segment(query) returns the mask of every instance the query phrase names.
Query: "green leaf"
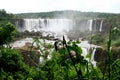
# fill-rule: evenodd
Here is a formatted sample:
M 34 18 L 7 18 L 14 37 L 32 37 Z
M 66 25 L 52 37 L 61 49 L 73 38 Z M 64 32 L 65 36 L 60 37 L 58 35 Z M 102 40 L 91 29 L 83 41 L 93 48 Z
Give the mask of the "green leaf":
M 66 52 L 64 48 L 60 49 L 59 52 L 60 54 L 64 54 Z
M 86 58 L 91 58 L 92 54 L 91 55 L 90 53 L 86 55 Z
M 76 44 L 80 44 L 80 41 L 78 40 L 76 40 Z

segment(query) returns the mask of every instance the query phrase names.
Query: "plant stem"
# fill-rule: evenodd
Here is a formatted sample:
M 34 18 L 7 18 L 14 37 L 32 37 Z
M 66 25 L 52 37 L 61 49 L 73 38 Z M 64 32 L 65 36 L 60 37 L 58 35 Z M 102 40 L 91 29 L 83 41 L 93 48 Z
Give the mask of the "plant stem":
M 107 44 L 108 48 L 108 66 L 109 76 L 109 80 L 110 80 L 111 76 L 111 36 L 112 30 L 111 32 L 111 27 L 110 25 L 109 37 L 108 46 Z
M 63 43 L 67 49 L 68 52 L 71 60 L 73 64 L 74 68 L 77 73 L 78 78 L 80 79 L 79 73 L 75 65 L 75 61 L 73 59 L 71 53 L 70 55 L 70 51 L 66 43 L 64 36 L 63 37 Z

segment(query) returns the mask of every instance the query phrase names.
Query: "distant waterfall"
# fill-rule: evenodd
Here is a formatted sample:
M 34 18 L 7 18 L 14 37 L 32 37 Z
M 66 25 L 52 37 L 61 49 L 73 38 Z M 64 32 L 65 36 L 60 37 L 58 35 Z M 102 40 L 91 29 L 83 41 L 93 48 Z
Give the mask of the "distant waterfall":
M 91 60 L 93 65 L 96 66 L 96 61 L 94 59 L 95 54 L 96 50 L 96 47 L 94 47 L 92 53 Z
M 83 55 L 85 59 L 86 58 L 86 60 L 90 61 L 88 60 L 90 60 L 95 67 L 96 65 L 96 61 L 94 60 L 94 56 L 96 51 L 97 45 L 89 44 L 89 42 L 87 41 L 81 41 L 81 43 L 77 46 L 80 46 L 82 50 L 82 57 Z M 85 57 L 88 55 L 86 54 L 91 54 L 91 59 L 91 60 Z M 93 53 L 91 53 L 91 52 L 92 52 Z
M 58 33 L 60 34 L 61 33 L 63 34 L 72 30 L 72 31 L 74 30 L 75 32 L 75 30 L 79 32 L 87 32 L 85 31 L 89 32 L 93 31 L 94 32 L 100 31 L 100 32 L 104 30 L 102 30 L 103 26 L 103 19 L 102 21 L 98 19 L 44 19 L 39 18 L 35 19 L 25 19 L 16 21 L 17 30 L 20 31 L 24 31 L 26 30 L 31 32 L 32 31 L 36 32 L 37 31 L 44 31 Z
M 72 19 L 43 19 L 39 18 L 41 19 L 24 19 L 24 25 L 21 26 L 23 27 L 18 28 L 18 31 L 23 31 L 27 30 L 31 32 L 32 31 L 36 31 L 34 32 L 39 31 L 43 30 L 41 31 L 46 31 L 50 32 L 48 31 L 58 33 L 65 32 L 69 31 L 72 27 L 73 26 L 73 22 Z M 18 21 L 16 25 L 19 26 L 18 22 L 19 23 Z
M 103 21 L 103 19 L 100 24 L 99 32 L 100 31 L 101 32 L 102 31 Z
M 42 30 L 54 32 L 56 33 L 67 32 L 71 29 L 73 25 L 73 21 L 70 19 L 47 19 L 48 22 L 46 27 L 42 28 Z
M 89 30 L 92 31 L 92 26 L 93 20 L 89 20 Z
M 35 32 L 40 30 L 44 25 L 45 28 L 46 24 L 44 19 L 24 19 L 24 30 L 32 31 L 36 31 Z
M 31 32 L 32 31 L 45 31 L 46 34 L 46 32 L 50 33 L 48 32 L 52 33 L 51 32 L 58 34 L 59 34 L 61 35 L 57 35 L 57 37 L 61 37 L 62 39 L 61 34 L 64 34 L 62 36 L 67 32 L 76 32 L 74 33 L 69 33 L 72 34 L 74 36 L 78 35 L 78 39 L 79 37 L 80 39 L 79 35 L 81 35 L 82 32 L 83 34 L 83 32 L 89 35 L 91 31 L 92 32 L 93 30 L 93 32 L 97 30 L 98 31 L 102 31 L 102 27 L 103 21 L 100 20 L 94 19 L 95 20 L 91 19 L 43 19 L 40 18 L 36 19 L 25 19 L 21 20 L 24 22 L 21 23 L 19 22 L 20 20 L 17 22 L 16 21 L 16 26 L 19 26 L 16 28 L 20 29 L 19 32 L 20 30 L 23 31 L 27 30 Z M 88 53 L 89 53 L 90 49 L 90 48 L 94 48 L 93 51 L 91 58 L 91 60 L 95 66 L 94 56 L 95 52 L 95 50 L 96 46 L 88 43 L 88 41 L 81 41 L 81 44 L 79 45 L 82 49 L 83 50 L 83 54 L 82 54 L 85 58 Z M 95 28 L 98 27 L 98 29 Z M 74 34 L 77 33 L 76 35 Z M 55 36 L 56 38 L 56 35 L 54 35 Z M 99 22 L 101 21 L 101 23 Z M 78 34 L 79 32 L 80 34 Z M 42 35 L 44 35 L 43 33 Z M 68 37 L 68 34 L 67 35 Z

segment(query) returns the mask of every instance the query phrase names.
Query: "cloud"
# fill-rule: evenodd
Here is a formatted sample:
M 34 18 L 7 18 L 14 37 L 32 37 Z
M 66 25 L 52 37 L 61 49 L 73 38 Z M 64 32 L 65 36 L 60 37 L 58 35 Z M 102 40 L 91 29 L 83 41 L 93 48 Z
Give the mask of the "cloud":
M 59 10 L 73 10 L 86 11 L 101 12 L 105 12 L 120 13 L 120 9 L 119 4 L 120 6 L 120 0 L 1 0 L 0 3 L 0 9 L 4 9 L 8 11 L 9 12 L 15 13 L 30 12 L 39 12 Z

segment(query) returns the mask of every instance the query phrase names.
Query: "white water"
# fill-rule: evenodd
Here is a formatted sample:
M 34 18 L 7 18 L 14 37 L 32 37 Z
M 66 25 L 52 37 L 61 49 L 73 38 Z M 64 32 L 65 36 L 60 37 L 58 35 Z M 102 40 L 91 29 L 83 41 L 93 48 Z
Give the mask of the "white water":
M 62 40 L 62 36 L 65 35 L 67 36 L 66 33 L 67 32 L 72 29 L 76 29 L 84 32 L 89 31 L 91 32 L 93 29 L 93 21 L 92 19 L 88 20 L 80 20 L 76 21 L 78 20 L 68 19 L 44 19 L 38 18 L 40 19 L 24 19 L 24 26 L 21 27 L 23 28 L 19 30 L 19 27 L 18 29 L 19 31 L 23 31 L 27 30 L 31 32 L 32 31 L 44 31 L 43 34 L 43 36 L 47 36 L 48 34 L 53 35 L 54 35 L 55 38 L 58 38 Z M 78 45 L 82 48 L 83 52 L 83 54 L 82 54 L 85 58 L 86 56 L 89 52 L 90 48 L 94 48 L 93 51 L 92 55 L 91 60 L 94 65 L 96 65 L 96 62 L 94 61 L 94 57 L 96 45 L 90 44 L 89 45 L 88 41 L 81 41 L 81 44 Z M 17 41 L 12 44 L 14 48 L 15 47 L 20 47 L 24 46 L 26 42 L 28 42 L 32 43 L 33 41 L 33 39 L 31 38 L 25 38 L 27 39 L 23 39 L 19 41 Z M 103 19 L 100 24 L 100 26 L 99 31 L 101 32 L 102 31 Z M 49 34 L 52 32 L 54 34 Z M 48 43 L 52 41 L 47 41 Z M 54 42 L 53 40 L 52 45 Z
M 72 24 L 72 20 L 68 19 L 48 19 L 48 23 L 46 29 L 45 26 L 42 30 L 54 32 L 61 33 L 64 31 L 66 31 L 66 32 L 70 30 L 72 26 L 73 22 Z
M 69 30 L 73 29 L 72 30 L 78 29 L 77 30 L 83 31 L 81 32 L 89 31 L 91 32 L 93 28 L 93 21 L 92 19 L 84 20 L 80 19 L 82 20 L 68 19 L 43 19 L 40 18 L 36 19 L 24 19 L 23 23 L 24 23 L 21 27 L 20 23 L 21 24 L 18 20 L 18 23 L 16 20 L 16 24 L 18 31 L 23 31 L 27 30 L 31 32 L 32 31 L 36 31 L 34 32 L 39 31 L 43 31 L 52 32 L 56 34 L 62 34 L 60 35 L 66 34 Z M 102 20 L 100 26 L 99 31 L 102 31 L 102 25 L 103 21 Z
M 101 32 L 102 31 L 103 19 L 100 24 L 99 32 L 100 31 Z
M 27 30 L 31 32 L 32 31 L 36 31 L 34 32 L 39 31 L 43 31 L 52 32 L 58 34 L 65 34 L 65 32 L 67 32 L 72 28 L 73 24 L 73 23 L 72 19 L 44 19 L 38 18 L 40 19 L 24 19 L 24 26 L 21 26 L 25 29 L 19 29 L 18 27 L 18 31 L 24 30 L 23 31 Z M 18 22 L 16 25 L 18 26 Z
M 26 44 L 25 43 L 29 42 L 30 43 L 34 42 L 33 41 L 33 39 L 31 38 L 25 38 L 14 42 L 10 44 L 13 48 L 18 47 L 22 47 Z
M 17 47 L 21 47 L 25 46 L 26 43 L 33 43 L 34 39 L 33 41 L 33 38 L 26 38 L 16 41 L 15 42 L 10 44 L 13 48 Z M 48 44 L 49 43 L 53 44 L 55 42 L 50 40 L 46 40 L 44 41 Z M 44 40 L 40 39 L 39 38 L 40 42 L 44 42 L 42 41 Z
M 90 48 L 94 48 L 93 49 L 91 60 L 93 65 L 96 66 L 96 61 L 94 61 L 94 57 L 96 48 L 98 46 L 91 44 L 89 44 L 88 41 L 81 41 L 81 43 L 77 45 L 81 47 L 82 51 L 82 56 L 84 56 L 84 58 L 88 59 L 86 60 L 90 60 L 85 57 L 87 56 L 86 55 L 90 53 L 90 51 L 89 53 Z M 20 40 L 13 42 L 15 43 L 11 43 L 11 46 L 14 48 L 18 48 L 19 47 L 20 48 L 24 46 L 25 46 L 25 44 L 29 42 L 30 43 L 34 42 L 33 41 L 33 39 L 31 38 L 25 38 Z M 55 41 L 47 40 L 45 40 L 46 43 L 49 44 L 47 43 L 54 44 Z M 43 59 L 44 58 L 40 57 L 40 61 L 43 61 Z M 42 42 L 44 40 L 38 39 Z M 50 60 L 50 55 L 48 57 Z M 50 52 L 52 51 L 51 49 Z M 36 46 L 35 44 L 34 46 Z
M 40 30 L 42 26 L 45 26 L 44 19 L 38 20 L 40 19 L 24 19 L 25 24 L 24 25 L 24 30 L 27 30 L 31 32 L 31 31 L 35 31 L 35 32 Z
M 89 30 L 92 31 L 92 24 L 93 20 L 89 20 L 89 25 L 90 23 L 89 28 Z
M 91 58 L 91 61 L 94 66 L 96 66 L 96 61 L 94 60 L 95 50 L 96 52 L 96 47 L 94 47 L 93 50 Z

